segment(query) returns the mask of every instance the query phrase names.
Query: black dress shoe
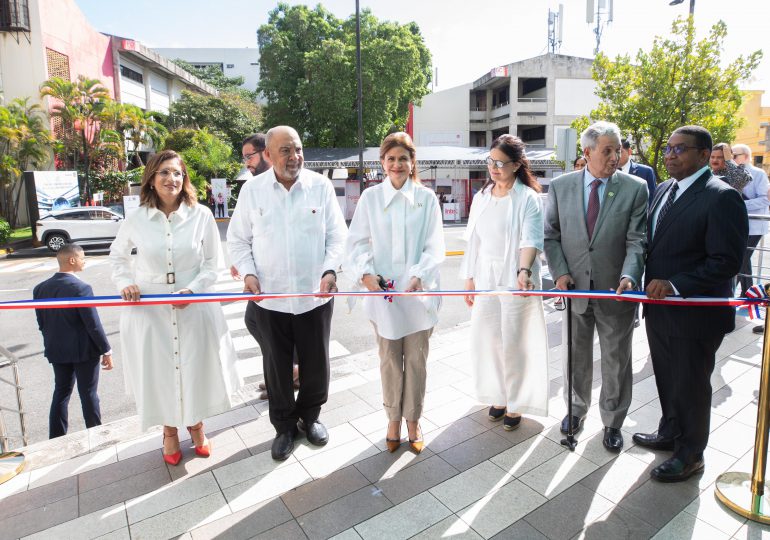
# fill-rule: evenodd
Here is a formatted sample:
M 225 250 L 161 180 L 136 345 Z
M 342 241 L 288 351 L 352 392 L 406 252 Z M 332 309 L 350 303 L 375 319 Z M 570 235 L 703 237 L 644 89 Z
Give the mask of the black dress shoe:
M 327 444 L 329 438 L 328 436 L 328 432 L 321 422 L 316 421 L 308 425 L 307 426 L 301 418 L 297 424 L 298 429 L 306 434 L 307 441 L 314 445 L 321 446 Z
M 294 449 L 294 441 L 297 434 L 297 431 L 295 427 L 285 432 L 277 434 L 272 444 L 271 453 L 273 459 L 279 461 L 284 461 L 291 455 Z
M 657 432 L 649 434 L 641 433 L 635 433 L 632 438 L 635 443 L 640 446 L 656 450 L 663 450 L 674 451 L 674 441 L 673 439 L 660 436 Z
M 572 424 L 573 434 L 578 432 L 582 427 L 585 417 L 572 416 Z M 569 430 L 569 420 L 570 416 L 566 415 L 561 423 L 560 430 L 562 434 L 568 434 Z
M 499 421 L 505 415 L 506 409 L 505 407 L 499 408 L 493 407 L 495 406 L 490 406 L 488 413 L 488 417 L 490 421 Z
M 609 427 L 604 428 L 603 444 L 606 449 L 613 452 L 619 452 L 622 448 L 624 443 L 622 434 L 620 430 L 621 429 Z
M 506 414 L 503 421 L 503 426 L 505 431 L 511 431 L 519 427 L 521 422 L 521 417 L 520 413 L 515 416 L 510 416 Z
M 675 482 L 680 482 L 686 480 L 695 474 L 703 470 L 704 466 L 703 459 L 696 460 L 690 463 L 687 463 L 676 457 L 672 457 L 653 469 L 650 474 L 652 478 L 658 481 L 670 483 Z

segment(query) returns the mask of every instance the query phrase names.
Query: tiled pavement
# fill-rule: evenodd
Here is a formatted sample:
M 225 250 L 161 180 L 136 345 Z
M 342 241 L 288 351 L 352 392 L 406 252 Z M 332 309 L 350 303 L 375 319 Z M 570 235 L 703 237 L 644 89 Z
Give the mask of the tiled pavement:
M 634 394 L 630 413 L 624 425 L 625 448 L 618 456 L 605 451 L 601 442 L 601 422 L 596 408 L 591 409 L 574 454 L 561 447 L 558 422 L 565 412 L 561 391 L 559 312 L 549 313 L 551 397 L 549 417 L 525 417 L 520 428 L 510 433 L 487 420 L 485 408 L 470 396 L 468 325 L 432 337 L 423 427 L 428 447 L 419 457 L 403 448 L 391 455 L 385 449 L 378 362 L 374 351 L 334 360 L 330 399 L 320 418 L 330 429 L 330 444 L 319 449 L 302 440 L 290 460 L 276 464 L 268 454 L 273 432 L 267 418 L 266 403 L 248 399 L 236 409 L 205 422 L 214 446 L 210 459 L 195 458 L 188 444 L 182 464 L 169 468 L 162 460 L 160 432 L 139 433 L 135 417 L 25 448 L 29 464 L 25 472 L 0 487 L 0 538 L 267 538 L 271 539 L 486 538 L 566 539 L 575 538 L 770 538 L 770 530 L 735 516 L 715 502 L 713 483 L 726 470 L 750 471 L 762 342 L 745 323 L 722 343 L 713 380 L 712 430 L 704 474 L 681 484 L 667 485 L 649 481 L 649 470 L 667 456 L 632 446 L 632 432 L 654 430 L 660 413 L 643 326 L 636 331 L 634 346 Z M 600 382 L 599 365 L 595 364 L 597 394 Z

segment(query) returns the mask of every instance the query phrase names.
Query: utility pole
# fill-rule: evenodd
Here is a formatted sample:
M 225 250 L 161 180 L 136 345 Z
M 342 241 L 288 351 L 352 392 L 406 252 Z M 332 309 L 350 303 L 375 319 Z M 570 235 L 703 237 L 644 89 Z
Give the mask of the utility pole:
M 365 186 L 364 177 L 364 162 L 363 158 L 364 146 L 363 116 L 362 111 L 363 102 L 362 95 L 362 78 L 361 55 L 360 11 L 359 4 L 359 0 L 356 0 L 356 58 L 357 80 L 357 105 L 358 127 L 359 161 L 358 173 L 360 194 L 362 194 Z

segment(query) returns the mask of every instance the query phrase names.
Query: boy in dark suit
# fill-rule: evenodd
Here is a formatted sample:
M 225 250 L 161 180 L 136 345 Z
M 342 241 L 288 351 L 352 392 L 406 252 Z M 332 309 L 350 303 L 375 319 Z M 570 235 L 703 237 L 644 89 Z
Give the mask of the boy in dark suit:
M 76 380 L 86 427 L 101 425 L 101 416 L 97 391 L 100 363 L 104 370 L 111 370 L 113 366 L 110 346 L 95 308 L 63 308 L 59 309 L 35 309 L 38 325 L 44 339 L 44 354 L 53 367 L 55 384 L 49 419 L 49 439 L 65 435 L 68 428 L 68 404 Z M 93 289 L 75 275 L 84 269 L 85 259 L 83 248 L 74 244 L 66 244 L 57 253 L 59 271 L 50 278 L 34 287 L 33 294 L 34 299 L 88 297 L 93 296 Z

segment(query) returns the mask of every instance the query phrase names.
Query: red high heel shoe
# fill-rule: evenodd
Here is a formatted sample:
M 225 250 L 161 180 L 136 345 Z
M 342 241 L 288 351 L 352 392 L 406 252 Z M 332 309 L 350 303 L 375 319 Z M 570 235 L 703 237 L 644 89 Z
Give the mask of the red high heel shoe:
M 195 446 L 195 452 L 197 456 L 209 458 L 211 454 L 211 445 L 209 439 L 204 435 L 204 439 L 203 444 L 199 446 Z M 195 431 L 197 432 L 202 430 L 203 426 L 203 422 L 199 422 L 196 426 L 187 427 L 188 432 L 189 432 L 192 439 L 192 432 Z
M 171 454 L 167 454 L 162 451 L 163 460 L 170 465 L 175 466 L 179 464 L 182 458 L 182 452 L 178 442 L 178 434 L 176 431 L 173 433 L 167 433 L 164 426 L 163 439 L 165 447 L 165 439 L 173 437 L 177 439 L 177 445 L 178 449 L 175 453 Z

